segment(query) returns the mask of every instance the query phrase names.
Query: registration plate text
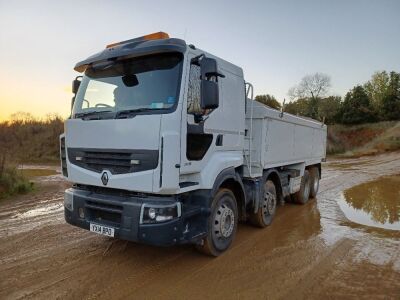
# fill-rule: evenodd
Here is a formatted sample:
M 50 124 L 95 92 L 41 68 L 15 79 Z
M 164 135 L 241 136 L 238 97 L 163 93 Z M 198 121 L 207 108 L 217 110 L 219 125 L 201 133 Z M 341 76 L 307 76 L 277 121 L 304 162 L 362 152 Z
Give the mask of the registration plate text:
M 90 226 L 90 231 L 95 233 L 100 234 L 111 237 L 114 237 L 114 228 L 101 225 L 91 223 Z

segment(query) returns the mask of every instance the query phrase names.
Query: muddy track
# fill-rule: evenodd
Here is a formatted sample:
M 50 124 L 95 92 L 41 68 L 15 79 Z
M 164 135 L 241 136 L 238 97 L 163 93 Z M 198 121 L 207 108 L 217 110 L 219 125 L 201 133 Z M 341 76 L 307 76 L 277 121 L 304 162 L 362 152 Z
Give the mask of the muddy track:
M 63 219 L 62 203 L 63 191 L 67 185 L 58 176 L 51 176 L 51 180 L 40 180 L 41 189 L 35 193 L 0 202 L 0 299 L 82 299 L 124 299 L 128 298 L 143 299 L 201 299 L 208 298 L 299 299 L 344 298 L 348 299 L 371 298 L 400 299 L 400 231 L 376 229 L 356 224 L 346 219 L 337 203 L 343 190 L 383 175 L 398 174 L 400 169 L 400 152 L 383 155 L 352 160 L 337 160 L 325 164 L 318 199 L 301 206 L 288 203 L 278 208 L 276 218 L 270 227 L 263 229 L 255 228 L 247 224 L 241 224 L 234 244 L 227 253 L 215 259 L 201 255 L 190 246 L 159 248 L 102 237 L 66 224 Z

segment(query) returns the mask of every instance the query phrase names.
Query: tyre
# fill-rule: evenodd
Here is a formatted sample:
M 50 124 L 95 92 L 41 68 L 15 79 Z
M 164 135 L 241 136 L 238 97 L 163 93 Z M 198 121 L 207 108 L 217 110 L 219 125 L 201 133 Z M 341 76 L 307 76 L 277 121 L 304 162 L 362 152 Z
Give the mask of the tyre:
M 308 170 L 306 170 L 305 169 L 304 174 L 301 180 L 300 190 L 293 195 L 293 201 L 296 203 L 300 204 L 304 204 L 308 201 L 310 194 L 310 175 Z
M 316 167 L 314 167 L 310 169 L 310 197 L 315 199 L 319 189 L 319 182 L 320 178 L 319 169 Z
M 257 213 L 250 214 L 250 222 L 255 226 L 263 228 L 271 224 L 276 211 L 277 203 L 277 196 L 275 184 L 271 180 L 267 180 L 264 185 L 264 194 Z
M 215 194 L 211 207 L 211 211 L 208 222 L 208 232 L 201 245 L 196 246 L 199 251 L 211 256 L 218 256 L 228 249 L 235 237 L 238 223 L 238 212 L 236 199 L 232 191 L 228 189 L 222 188 Z

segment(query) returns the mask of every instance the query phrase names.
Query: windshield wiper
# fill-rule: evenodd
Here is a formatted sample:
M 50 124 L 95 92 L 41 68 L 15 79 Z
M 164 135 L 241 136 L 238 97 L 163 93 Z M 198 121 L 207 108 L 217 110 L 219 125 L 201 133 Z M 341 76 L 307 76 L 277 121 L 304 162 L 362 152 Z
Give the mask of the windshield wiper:
M 93 116 L 99 115 L 99 114 L 112 112 L 111 110 L 108 110 L 104 111 L 93 111 L 89 112 L 77 113 L 75 114 L 75 118 L 83 118 L 81 119 L 87 118 Z
M 126 118 L 130 117 L 135 114 L 138 113 L 149 111 L 158 110 L 163 110 L 166 108 L 140 108 L 136 109 L 130 109 L 118 111 L 115 116 L 115 119 L 122 118 Z

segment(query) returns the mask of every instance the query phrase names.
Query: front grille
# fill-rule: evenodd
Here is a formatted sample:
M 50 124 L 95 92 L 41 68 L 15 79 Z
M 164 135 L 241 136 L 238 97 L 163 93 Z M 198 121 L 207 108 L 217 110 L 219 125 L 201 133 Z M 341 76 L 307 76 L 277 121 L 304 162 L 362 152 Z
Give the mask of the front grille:
M 145 198 L 149 195 L 144 193 L 138 192 L 125 190 L 112 188 L 107 188 L 99 186 L 95 186 L 78 184 L 74 184 L 74 188 L 81 190 L 89 191 L 93 193 L 98 194 L 114 196 L 126 198 L 127 197 L 138 197 Z
M 86 203 L 87 205 L 98 209 L 109 210 L 115 212 L 121 213 L 123 209 L 123 207 L 119 205 L 110 204 L 106 203 L 97 202 L 88 200 Z
M 68 177 L 68 172 L 67 168 L 66 155 L 65 138 L 66 137 L 62 137 L 61 139 L 60 137 L 60 157 L 61 161 L 62 171 L 63 176 Z
M 68 148 L 68 155 L 69 161 L 73 164 L 86 169 L 99 173 L 105 170 L 109 171 L 113 174 L 123 174 L 137 172 L 154 169 L 157 167 L 158 161 L 158 150 L 124 150 L 102 149 L 92 149 L 72 148 Z

